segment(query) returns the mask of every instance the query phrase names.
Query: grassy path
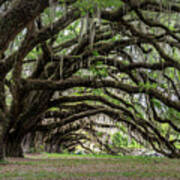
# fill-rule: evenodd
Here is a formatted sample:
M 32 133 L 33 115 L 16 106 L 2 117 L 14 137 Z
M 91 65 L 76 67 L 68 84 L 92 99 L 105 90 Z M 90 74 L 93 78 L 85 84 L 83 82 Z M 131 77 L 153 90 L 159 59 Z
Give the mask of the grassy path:
M 27 155 L 25 159 L 17 158 L 11 158 L 7 159 L 8 163 L 4 163 L 0 164 L 0 179 L 9 180 L 56 180 L 61 179 L 68 180 L 72 179 L 83 180 L 94 180 L 98 179 L 107 180 L 112 180 L 114 179 L 121 180 L 171 180 L 180 179 L 180 160 L 174 160 L 163 158 L 141 157 L 135 157 L 101 156 L 96 156 L 74 155 L 41 154 L 39 155 Z

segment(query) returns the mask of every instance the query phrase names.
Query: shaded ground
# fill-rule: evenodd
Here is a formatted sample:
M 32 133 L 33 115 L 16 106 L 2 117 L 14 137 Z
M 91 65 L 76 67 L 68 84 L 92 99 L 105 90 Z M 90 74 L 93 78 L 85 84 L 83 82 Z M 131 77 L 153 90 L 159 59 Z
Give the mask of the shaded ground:
M 180 161 L 163 158 L 141 157 L 137 157 L 99 156 L 101 157 L 89 156 L 88 157 L 77 155 L 70 155 L 43 154 L 39 155 L 34 155 L 28 156 L 24 159 L 18 158 L 7 158 L 8 163 L 0 164 L 0 179 L 15 180 L 55 180 L 59 179 L 70 180 L 70 179 L 77 180 L 94 180 L 98 179 L 107 180 L 166 180 L 180 179 Z

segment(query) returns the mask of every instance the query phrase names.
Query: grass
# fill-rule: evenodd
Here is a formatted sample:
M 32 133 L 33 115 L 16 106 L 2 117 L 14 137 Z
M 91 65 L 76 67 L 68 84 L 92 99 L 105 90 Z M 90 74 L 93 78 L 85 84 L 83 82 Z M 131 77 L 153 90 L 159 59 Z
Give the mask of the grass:
M 0 165 L 2 165 L 5 164 L 3 165 L 10 163 L 6 160 L 0 160 Z
M 84 155 L 62 154 L 53 154 L 44 153 L 37 155 L 27 155 L 25 159 L 17 158 L 7 158 L 8 162 L 2 163 L 0 161 L 0 179 L 7 180 L 15 179 L 30 180 L 39 180 L 74 179 L 105 179 L 125 179 L 139 180 L 141 179 L 145 180 L 150 179 L 156 179 L 160 180 L 165 178 L 174 179 L 180 179 L 180 161 L 176 159 L 172 159 L 152 157 L 144 157 L 138 156 L 134 157 L 130 156 L 123 156 L 101 155 Z

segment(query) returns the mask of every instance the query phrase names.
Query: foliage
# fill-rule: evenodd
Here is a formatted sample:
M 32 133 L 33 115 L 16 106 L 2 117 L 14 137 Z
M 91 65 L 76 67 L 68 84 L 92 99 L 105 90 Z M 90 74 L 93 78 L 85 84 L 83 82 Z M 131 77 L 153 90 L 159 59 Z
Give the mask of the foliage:
M 113 133 L 112 140 L 112 149 L 113 147 L 118 148 L 125 148 L 129 149 L 127 148 L 132 148 L 137 149 L 135 148 L 143 147 L 137 143 L 134 139 L 130 139 L 127 135 L 119 132 L 118 132 L 114 134 Z

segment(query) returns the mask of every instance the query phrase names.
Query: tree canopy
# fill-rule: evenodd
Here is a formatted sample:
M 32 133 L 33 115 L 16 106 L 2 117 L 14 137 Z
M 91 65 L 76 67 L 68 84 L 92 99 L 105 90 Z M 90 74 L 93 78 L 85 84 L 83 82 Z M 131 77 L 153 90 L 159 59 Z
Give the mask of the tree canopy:
M 180 12 L 180 3 L 174 0 L 143 0 L 139 1 L 131 0 L 53 0 L 46 1 L 41 0 L 0 0 L 0 129 L 0 154 L 13 155 L 19 156 L 22 152 L 18 150 L 23 139 L 28 133 L 39 131 L 52 133 L 49 142 L 53 136 L 60 144 L 62 135 L 62 127 L 68 125 L 67 133 L 81 129 L 93 133 L 92 123 L 97 125 L 95 121 L 85 121 L 84 118 L 100 114 L 107 115 L 117 127 L 123 126 L 129 130 L 129 135 L 141 144 L 147 144 L 157 151 L 169 157 L 180 157 L 179 140 L 180 122 L 180 25 L 178 21 Z M 54 119 L 48 122 L 44 123 L 44 119 Z M 17 152 L 11 152 L 11 149 L 17 149 Z M 87 140 L 87 137 L 81 136 L 80 138 Z

